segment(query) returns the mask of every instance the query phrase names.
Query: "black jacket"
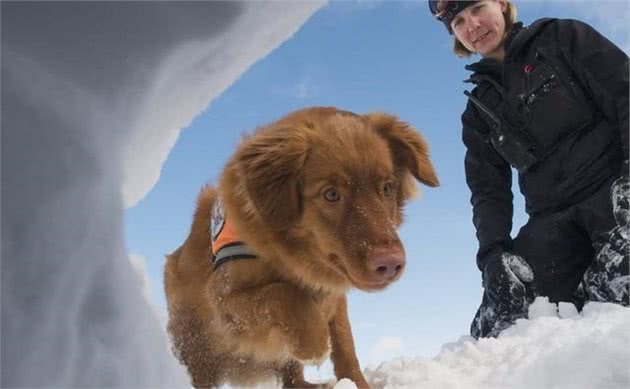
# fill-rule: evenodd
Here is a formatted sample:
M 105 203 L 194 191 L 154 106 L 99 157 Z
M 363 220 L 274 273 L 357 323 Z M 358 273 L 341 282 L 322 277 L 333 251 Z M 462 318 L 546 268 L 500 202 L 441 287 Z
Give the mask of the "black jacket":
M 628 58 L 626 54 L 588 25 L 575 20 L 541 19 L 526 28 L 517 22 L 506 39 L 504 63 L 486 59 L 465 67 L 473 72 L 471 79 L 476 85 L 471 95 L 499 118 L 502 126 L 497 130 L 491 117 L 470 100 L 462 117 L 464 143 L 467 147 L 465 166 L 467 183 L 472 193 L 473 219 L 479 241 L 478 264 L 481 270 L 488 251 L 510 248 L 513 211 L 512 176 L 509 154 L 515 154 L 514 147 L 503 149 L 500 140 L 514 138 L 522 157 L 535 162 L 519 168 L 519 186 L 526 203 L 526 210 L 529 215 L 563 209 L 588 197 L 605 182 L 621 173 L 622 160 L 628 160 Z

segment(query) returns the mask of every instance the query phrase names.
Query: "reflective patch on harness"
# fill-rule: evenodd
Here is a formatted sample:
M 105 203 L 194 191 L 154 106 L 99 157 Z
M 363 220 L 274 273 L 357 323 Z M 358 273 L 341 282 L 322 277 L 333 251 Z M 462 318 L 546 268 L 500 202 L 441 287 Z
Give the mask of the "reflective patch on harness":
M 214 247 L 214 242 L 222 231 L 225 223 L 225 213 L 223 203 L 220 197 L 217 197 L 211 211 L 211 215 L 210 232 Z
M 226 215 L 223 203 L 221 199 L 217 198 L 212 208 L 210 220 L 210 232 L 212 243 L 212 258 L 215 268 L 227 261 L 237 259 L 247 259 L 256 258 L 255 253 L 243 242 L 239 240 L 235 230 Z

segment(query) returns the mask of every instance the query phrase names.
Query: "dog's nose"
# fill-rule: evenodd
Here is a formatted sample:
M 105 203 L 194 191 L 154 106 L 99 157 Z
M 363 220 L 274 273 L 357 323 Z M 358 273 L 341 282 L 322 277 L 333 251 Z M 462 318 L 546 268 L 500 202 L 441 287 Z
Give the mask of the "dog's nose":
M 367 259 L 367 268 L 371 271 L 373 276 L 381 280 L 390 280 L 397 276 L 402 270 L 405 264 L 405 253 L 399 248 L 374 248 L 369 253 Z

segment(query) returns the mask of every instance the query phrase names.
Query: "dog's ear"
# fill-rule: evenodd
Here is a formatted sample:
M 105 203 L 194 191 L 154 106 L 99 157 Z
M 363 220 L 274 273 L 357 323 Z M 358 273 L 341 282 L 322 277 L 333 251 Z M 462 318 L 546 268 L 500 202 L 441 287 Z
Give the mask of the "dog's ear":
M 380 113 L 373 113 L 366 115 L 369 122 L 382 137 L 387 140 L 391 150 L 395 165 L 398 167 L 405 167 L 419 181 L 430 187 L 435 187 L 439 186 L 439 182 L 433 166 L 429 157 L 429 151 L 428 144 L 422 136 L 413 126 L 400 120 L 396 117 L 392 115 Z
M 240 172 L 247 194 L 263 221 L 276 230 L 285 230 L 298 220 L 302 210 L 301 197 L 299 183 L 299 173 L 305 162 L 308 152 L 308 144 L 304 135 L 296 128 L 267 128 L 260 130 L 253 136 L 246 140 L 237 157 Z

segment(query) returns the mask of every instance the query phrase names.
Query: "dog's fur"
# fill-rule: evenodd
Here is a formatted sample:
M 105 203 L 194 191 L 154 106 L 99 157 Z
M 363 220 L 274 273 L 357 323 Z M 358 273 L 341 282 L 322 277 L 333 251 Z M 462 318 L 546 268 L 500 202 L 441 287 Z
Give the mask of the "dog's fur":
M 166 258 L 165 287 L 169 312 L 169 329 L 177 355 L 187 367 L 196 387 L 216 386 L 226 382 L 241 385 L 250 385 L 273 376 L 283 381 L 284 387 L 314 387 L 303 378 L 303 363 L 319 363 L 330 354 L 337 379 L 350 378 L 360 387 L 368 386 L 357 361 L 347 312 L 346 293 L 352 286 L 367 291 L 380 290 L 399 278 L 404 266 L 404 250 L 395 230 L 402 222 L 402 207 L 416 191 L 416 179 L 429 186 L 438 186 L 438 180 L 428 156 L 427 144 L 415 129 L 391 115 L 378 113 L 361 116 L 332 108 L 307 108 L 293 113 L 245 137 L 224 169 L 218 188 L 207 186 L 200 193 L 190 233 L 184 244 Z M 222 198 L 227 216 L 240 236 L 257 254 L 258 258 L 229 261 L 215 268 L 211 261 L 211 240 L 209 228 L 212 207 L 219 194 Z

